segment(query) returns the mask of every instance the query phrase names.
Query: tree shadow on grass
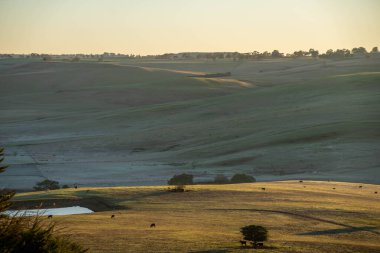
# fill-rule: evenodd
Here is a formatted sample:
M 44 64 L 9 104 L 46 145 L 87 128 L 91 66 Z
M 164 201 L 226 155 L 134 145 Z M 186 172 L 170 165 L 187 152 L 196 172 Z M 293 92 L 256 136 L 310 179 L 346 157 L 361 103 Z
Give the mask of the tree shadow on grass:
M 365 226 L 363 227 L 354 227 L 350 228 L 332 229 L 319 231 L 315 231 L 298 234 L 299 235 L 317 235 L 315 236 L 322 235 L 328 235 L 346 233 L 359 232 L 361 231 L 372 232 L 377 229 L 377 227 L 373 227 Z
M 222 249 L 224 250 L 213 250 L 197 251 L 190 251 L 187 253 L 226 253 L 230 252 L 227 250 Z
M 234 252 L 237 250 L 253 250 L 261 252 L 268 252 L 266 251 L 271 250 L 278 249 L 278 248 L 273 246 L 269 246 L 265 245 L 265 246 L 258 248 L 254 248 L 251 246 L 233 246 L 227 247 L 224 249 L 216 249 L 200 251 L 190 251 L 187 253 L 223 253 Z

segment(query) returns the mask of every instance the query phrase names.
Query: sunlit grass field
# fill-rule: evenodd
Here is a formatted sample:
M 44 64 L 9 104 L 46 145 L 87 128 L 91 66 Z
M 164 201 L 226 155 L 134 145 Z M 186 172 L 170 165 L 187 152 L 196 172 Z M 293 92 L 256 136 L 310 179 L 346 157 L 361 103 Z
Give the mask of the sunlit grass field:
M 265 243 L 265 249 L 259 249 L 254 251 L 266 252 L 380 252 L 380 194 L 376 194 L 380 189 L 379 185 L 331 182 L 305 181 L 284 181 L 229 185 L 202 185 L 188 186 L 186 192 L 182 193 L 169 192 L 167 186 L 141 187 L 84 188 L 40 192 L 22 193 L 15 196 L 18 204 L 42 201 L 44 207 L 51 207 L 53 202 L 59 207 L 64 202 L 67 206 L 72 201 L 79 205 L 83 204 L 95 209 L 101 205 L 109 207 L 93 214 L 52 217 L 59 227 L 64 227 L 63 233 L 71 235 L 73 239 L 88 247 L 91 252 L 251 252 L 253 249 L 241 248 L 239 242 L 242 238 L 239 231 L 242 226 L 253 224 L 265 226 L 269 231 L 269 241 Z M 157 228 L 150 228 L 150 223 L 155 223 Z M 112 213 L 116 217 L 111 219 Z

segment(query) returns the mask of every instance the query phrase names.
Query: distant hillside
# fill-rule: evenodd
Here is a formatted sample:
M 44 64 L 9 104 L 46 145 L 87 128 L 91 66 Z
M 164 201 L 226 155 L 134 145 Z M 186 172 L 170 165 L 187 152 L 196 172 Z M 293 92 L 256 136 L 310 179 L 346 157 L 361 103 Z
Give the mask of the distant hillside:
M 62 62 L 39 62 L 34 60 L 10 59 L 0 61 L 0 144 L 7 149 L 7 161 L 12 167 L 0 177 L 0 186 L 29 188 L 46 177 L 67 184 L 75 183 L 92 186 L 165 184 L 167 179 L 176 173 L 186 172 L 194 174 L 196 180 L 210 179 L 219 174 L 231 175 L 239 171 L 253 175 L 259 180 L 298 178 L 328 179 L 379 183 L 380 173 L 379 147 L 380 131 L 379 113 L 380 109 L 380 58 L 342 60 L 288 59 L 237 62 L 226 60 L 213 62 L 201 60 L 194 61 L 138 60 L 123 59 L 105 63 L 86 61 L 76 63 Z M 198 78 L 189 77 L 189 72 L 209 74 L 232 72 L 230 77 Z

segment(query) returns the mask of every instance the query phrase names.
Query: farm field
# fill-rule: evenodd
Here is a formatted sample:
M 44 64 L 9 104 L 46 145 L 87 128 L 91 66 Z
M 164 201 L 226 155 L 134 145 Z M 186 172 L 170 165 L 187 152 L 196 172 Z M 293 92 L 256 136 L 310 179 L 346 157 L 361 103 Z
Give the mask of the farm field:
M 43 208 L 64 206 L 77 205 L 92 208 L 96 213 L 81 215 L 54 216 L 52 220 L 58 224 L 58 228 L 64 228 L 62 233 L 71 234 L 71 238 L 81 243 L 93 252 L 106 252 L 110 249 L 114 252 L 252 252 L 252 249 L 241 247 L 238 241 L 242 239 L 239 230 L 242 226 L 254 224 L 265 226 L 269 232 L 269 241 L 265 243 L 265 249 L 258 249 L 253 252 L 376 252 L 380 252 L 380 222 L 379 195 L 374 192 L 380 190 L 379 185 L 335 182 L 303 181 L 283 181 L 228 185 L 200 185 L 188 186 L 186 192 L 182 193 L 169 192 L 166 186 L 118 187 L 106 188 L 84 188 L 24 193 L 16 194 L 14 208 L 30 208 L 41 203 Z M 150 228 L 150 223 L 156 223 L 156 228 Z

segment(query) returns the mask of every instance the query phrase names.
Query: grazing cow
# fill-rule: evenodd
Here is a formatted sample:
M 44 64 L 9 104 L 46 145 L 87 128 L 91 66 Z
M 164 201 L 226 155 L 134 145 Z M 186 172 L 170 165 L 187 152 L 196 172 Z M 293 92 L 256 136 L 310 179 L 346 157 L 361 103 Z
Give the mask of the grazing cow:
M 116 217 L 115 216 L 113 213 L 111 216 L 111 219 Z
M 150 226 L 150 228 L 155 228 L 156 227 L 155 223 L 152 223 Z
M 48 215 L 48 219 L 53 218 L 53 215 Z
M 79 187 L 76 185 L 73 187 L 76 189 Z
M 334 188 L 336 187 L 332 188 L 334 190 L 337 188 Z
M 241 247 L 242 246 L 247 246 L 247 242 L 242 240 L 240 240 Z
M 251 243 L 254 249 L 255 248 L 263 248 L 264 247 L 264 243 L 262 242 L 256 242 L 258 243 L 251 242 Z
M 362 185 L 360 185 L 359 188 L 362 188 Z
M 303 183 L 303 180 L 299 180 L 300 183 Z
M 377 194 L 379 192 L 376 191 L 373 193 Z
M 265 188 L 260 188 L 264 191 L 267 189 Z

